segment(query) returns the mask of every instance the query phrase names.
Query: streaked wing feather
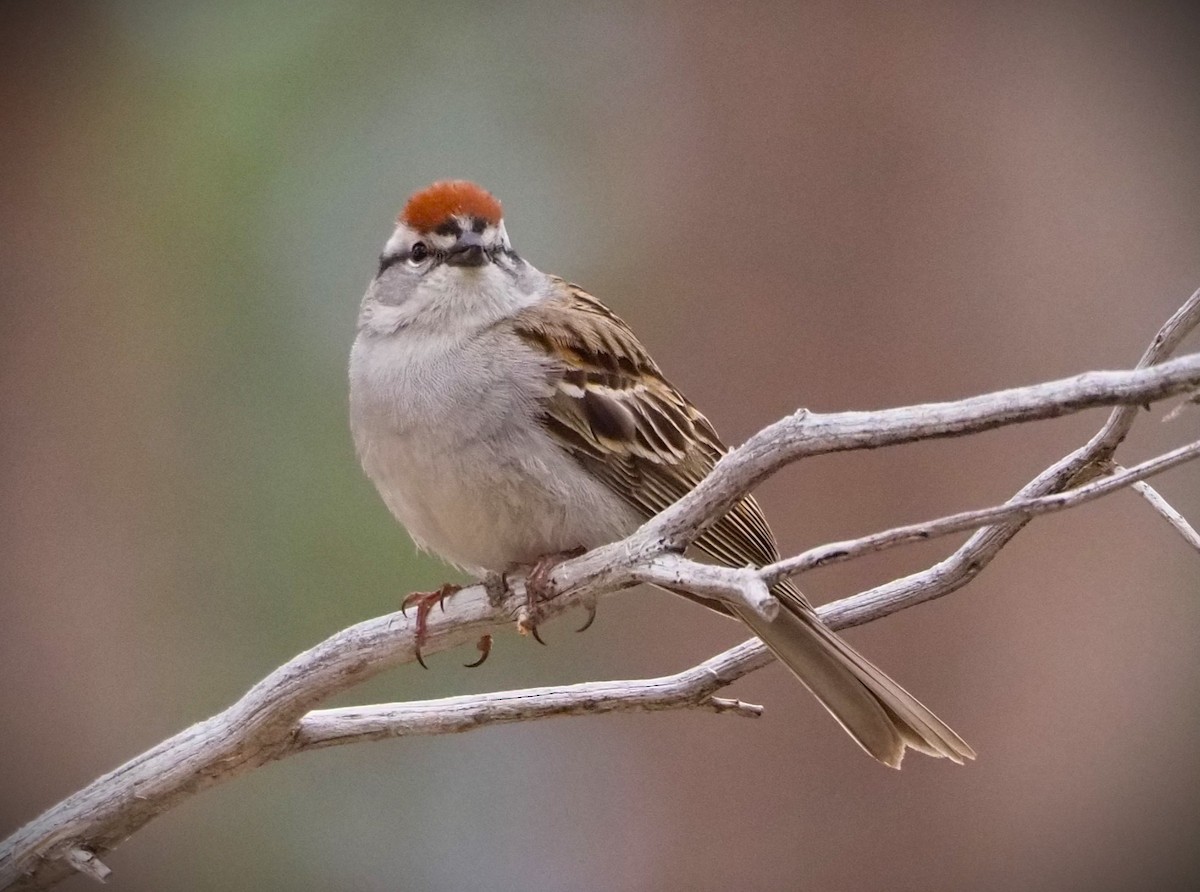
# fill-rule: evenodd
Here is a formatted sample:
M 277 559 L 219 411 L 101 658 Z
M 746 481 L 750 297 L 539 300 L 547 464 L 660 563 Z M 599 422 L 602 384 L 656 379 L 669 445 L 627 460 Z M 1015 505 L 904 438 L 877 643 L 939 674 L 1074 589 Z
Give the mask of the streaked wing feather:
M 543 422 L 548 432 L 585 468 L 648 518 L 675 503 L 703 479 L 726 450 L 709 421 L 670 384 L 627 325 L 583 290 L 556 278 L 558 293 L 515 317 L 516 330 L 525 340 L 554 358 L 555 391 L 545 403 Z M 732 566 L 763 565 L 778 559 L 778 548 L 758 504 L 749 496 L 701 534 L 695 544 L 718 561 Z M 797 590 L 788 583 L 777 592 L 808 606 Z

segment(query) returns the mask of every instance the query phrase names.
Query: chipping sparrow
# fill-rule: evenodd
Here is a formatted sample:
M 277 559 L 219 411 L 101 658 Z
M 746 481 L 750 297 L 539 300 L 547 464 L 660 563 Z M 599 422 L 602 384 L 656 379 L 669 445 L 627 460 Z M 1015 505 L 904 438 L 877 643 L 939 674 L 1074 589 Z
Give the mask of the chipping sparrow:
M 710 424 L 666 379 L 627 324 L 579 287 L 535 269 L 511 249 L 498 201 L 472 182 L 437 182 L 409 199 L 362 302 L 349 370 L 351 427 L 361 463 L 391 512 L 402 522 L 417 545 L 478 576 L 535 563 L 546 555 L 599 546 L 623 537 L 696 486 L 726 449 Z M 773 622 L 735 606 L 704 601 L 750 626 L 869 754 L 897 768 L 907 747 L 959 763 L 975 754 L 955 732 L 821 623 L 806 599 L 788 580 L 773 588 L 783 607 Z M 732 566 L 765 565 L 779 557 L 774 537 L 754 499 L 748 497 L 701 535 L 695 545 L 719 561 Z

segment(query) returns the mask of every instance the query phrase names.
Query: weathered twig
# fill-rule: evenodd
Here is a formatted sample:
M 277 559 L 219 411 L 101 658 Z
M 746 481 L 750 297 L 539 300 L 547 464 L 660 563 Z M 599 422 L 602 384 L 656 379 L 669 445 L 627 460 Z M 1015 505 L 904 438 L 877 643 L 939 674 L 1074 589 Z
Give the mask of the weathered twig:
M 1131 487 L 1140 494 L 1184 539 L 1193 548 L 1200 552 L 1200 535 L 1176 509 L 1156 490 L 1142 480 Z
M 771 584 L 786 576 L 795 576 L 808 570 L 908 543 L 927 540 L 1012 519 L 1027 520 L 1039 515 L 1077 506 L 1126 487 L 1138 489 L 1144 479 L 1200 457 L 1200 440 L 1129 468 L 1115 468 L 1112 474 L 1065 492 L 1030 498 L 1015 498 L 1001 505 L 951 515 L 927 522 L 898 527 L 854 540 L 827 544 L 763 568 L 760 573 L 764 582 Z
M 342 711 L 307 714 L 319 701 L 415 657 L 414 623 L 397 613 L 345 629 L 276 670 L 230 708 L 145 752 L 62 802 L 0 844 L 0 888 L 47 887 L 78 869 L 99 878 L 108 871 L 97 859 L 158 814 L 199 790 L 300 750 L 355 739 L 395 736 L 400 727 L 458 730 L 483 723 L 623 708 L 651 709 L 700 707 L 751 715 L 755 707 L 711 697 L 714 691 L 772 659 L 757 641 L 748 642 L 680 675 L 640 682 L 620 682 L 458 698 L 436 718 L 431 703 L 364 708 L 354 720 Z M 1196 322 L 1200 299 L 1196 294 L 1162 331 L 1137 371 L 1095 373 L 960 401 L 869 413 L 797 414 L 770 426 L 724 459 L 701 486 L 625 540 L 561 564 L 550 577 L 556 595 L 543 606 L 547 618 L 637 580 L 656 559 L 684 576 L 675 583 L 719 597 L 740 597 L 769 611 L 759 572 L 688 576 L 689 567 L 674 557 L 706 525 L 771 472 L 806 455 L 966 434 L 1007 424 L 1057 416 L 1095 406 L 1120 405 L 1092 443 L 1055 465 L 1019 494 L 1027 501 L 1061 490 L 1087 466 L 1111 454 L 1130 426 L 1138 405 L 1200 387 L 1200 354 L 1145 369 L 1170 351 Z M 519 579 L 510 595 L 490 604 L 483 585 L 463 589 L 444 613 L 431 614 L 424 653 L 432 653 L 467 642 L 495 625 L 514 621 L 525 599 Z M 913 577 L 822 608 L 821 615 L 835 628 L 861 623 L 949 591 L 963 583 L 930 569 L 923 580 Z M 1037 511 L 1026 505 L 1013 510 L 1018 519 L 980 531 L 955 554 L 983 562 Z
M 1025 525 L 1028 520 L 1019 518 L 978 530 L 955 552 L 927 569 L 875 587 L 862 594 L 883 610 L 892 602 L 908 603 L 931 600 L 953 592 L 973 579 Z M 1140 407 L 1135 401 L 1115 408 L 1089 442 L 1046 469 L 1013 496 L 1013 500 L 1034 498 L 1063 491 L 1075 480 L 1086 476 L 1092 468 L 1108 460 L 1132 427 Z M 1137 364 L 1136 369 L 1146 369 L 1164 361 L 1200 323 L 1200 290 L 1196 290 L 1161 327 Z
M 557 716 L 597 714 L 620 711 L 656 711 L 699 707 L 746 717 L 759 717 L 763 711 L 761 706 L 713 697 L 714 692 L 752 671 L 746 656 L 752 652 L 749 641 L 682 672 L 658 678 L 630 681 L 591 682 L 412 702 L 312 711 L 301 720 L 292 742 L 296 751 L 355 742 L 416 735 L 455 733 L 492 725 Z

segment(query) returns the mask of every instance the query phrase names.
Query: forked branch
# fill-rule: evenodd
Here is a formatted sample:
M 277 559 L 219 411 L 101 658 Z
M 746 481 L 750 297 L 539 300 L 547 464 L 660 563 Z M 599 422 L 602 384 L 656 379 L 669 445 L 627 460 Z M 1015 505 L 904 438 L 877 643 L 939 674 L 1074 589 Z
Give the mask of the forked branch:
M 1127 469 L 1117 469 L 1110 459 L 1144 404 L 1200 388 L 1200 354 L 1164 361 L 1200 320 L 1199 291 L 1167 321 L 1134 371 L 1098 372 L 957 401 L 873 412 L 818 414 L 800 411 L 765 429 L 723 459 L 700 486 L 626 539 L 561 564 L 550 576 L 553 595 L 543 606 L 546 618 L 641 581 L 662 582 L 770 612 L 773 605 L 765 587 L 778 578 L 903 543 L 975 528 L 976 533 L 952 555 L 927 570 L 823 607 L 820 616 L 835 629 L 860 624 L 953 591 L 975 576 L 1032 517 L 1094 499 L 1198 456 L 1200 443 L 1193 443 Z M 105 775 L 44 813 L 0 844 L 0 889 L 49 887 L 77 870 L 102 881 L 109 872 L 99 859 L 156 815 L 203 789 L 295 752 L 347 743 L 411 735 L 455 732 L 507 722 L 617 711 L 698 708 L 744 716 L 760 715 L 761 707 L 715 696 L 716 692 L 773 659 L 755 638 L 683 672 L 655 679 L 603 682 L 332 710 L 313 710 L 322 700 L 416 657 L 414 621 L 393 613 L 345 629 L 276 670 L 225 711 L 187 729 Z M 715 567 L 687 561 L 680 553 L 699 532 L 763 479 L 788 463 L 812 455 L 974 433 L 1003 425 L 1059 416 L 1097 406 L 1117 406 L 1093 439 L 1040 474 L 1005 504 L 816 548 L 760 570 Z M 507 596 L 492 604 L 482 584 L 465 589 L 429 618 L 425 654 L 459 646 L 517 618 L 526 598 L 518 579 Z M 1191 527 L 1180 517 L 1172 523 L 1186 536 Z

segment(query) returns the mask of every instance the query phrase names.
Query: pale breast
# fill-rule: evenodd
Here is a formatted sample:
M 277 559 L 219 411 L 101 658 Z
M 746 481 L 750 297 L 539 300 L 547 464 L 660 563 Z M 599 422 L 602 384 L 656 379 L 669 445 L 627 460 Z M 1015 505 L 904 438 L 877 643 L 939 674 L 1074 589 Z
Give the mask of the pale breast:
M 537 403 L 549 393 L 545 367 L 523 345 L 483 335 L 466 342 L 423 336 L 418 340 L 402 332 L 386 337 L 360 335 L 351 356 L 351 422 L 360 459 L 390 510 L 405 526 L 416 543 L 454 564 L 477 573 L 535 561 L 540 555 L 609 542 L 632 531 L 638 523 L 637 514 L 581 468 L 540 429 Z

